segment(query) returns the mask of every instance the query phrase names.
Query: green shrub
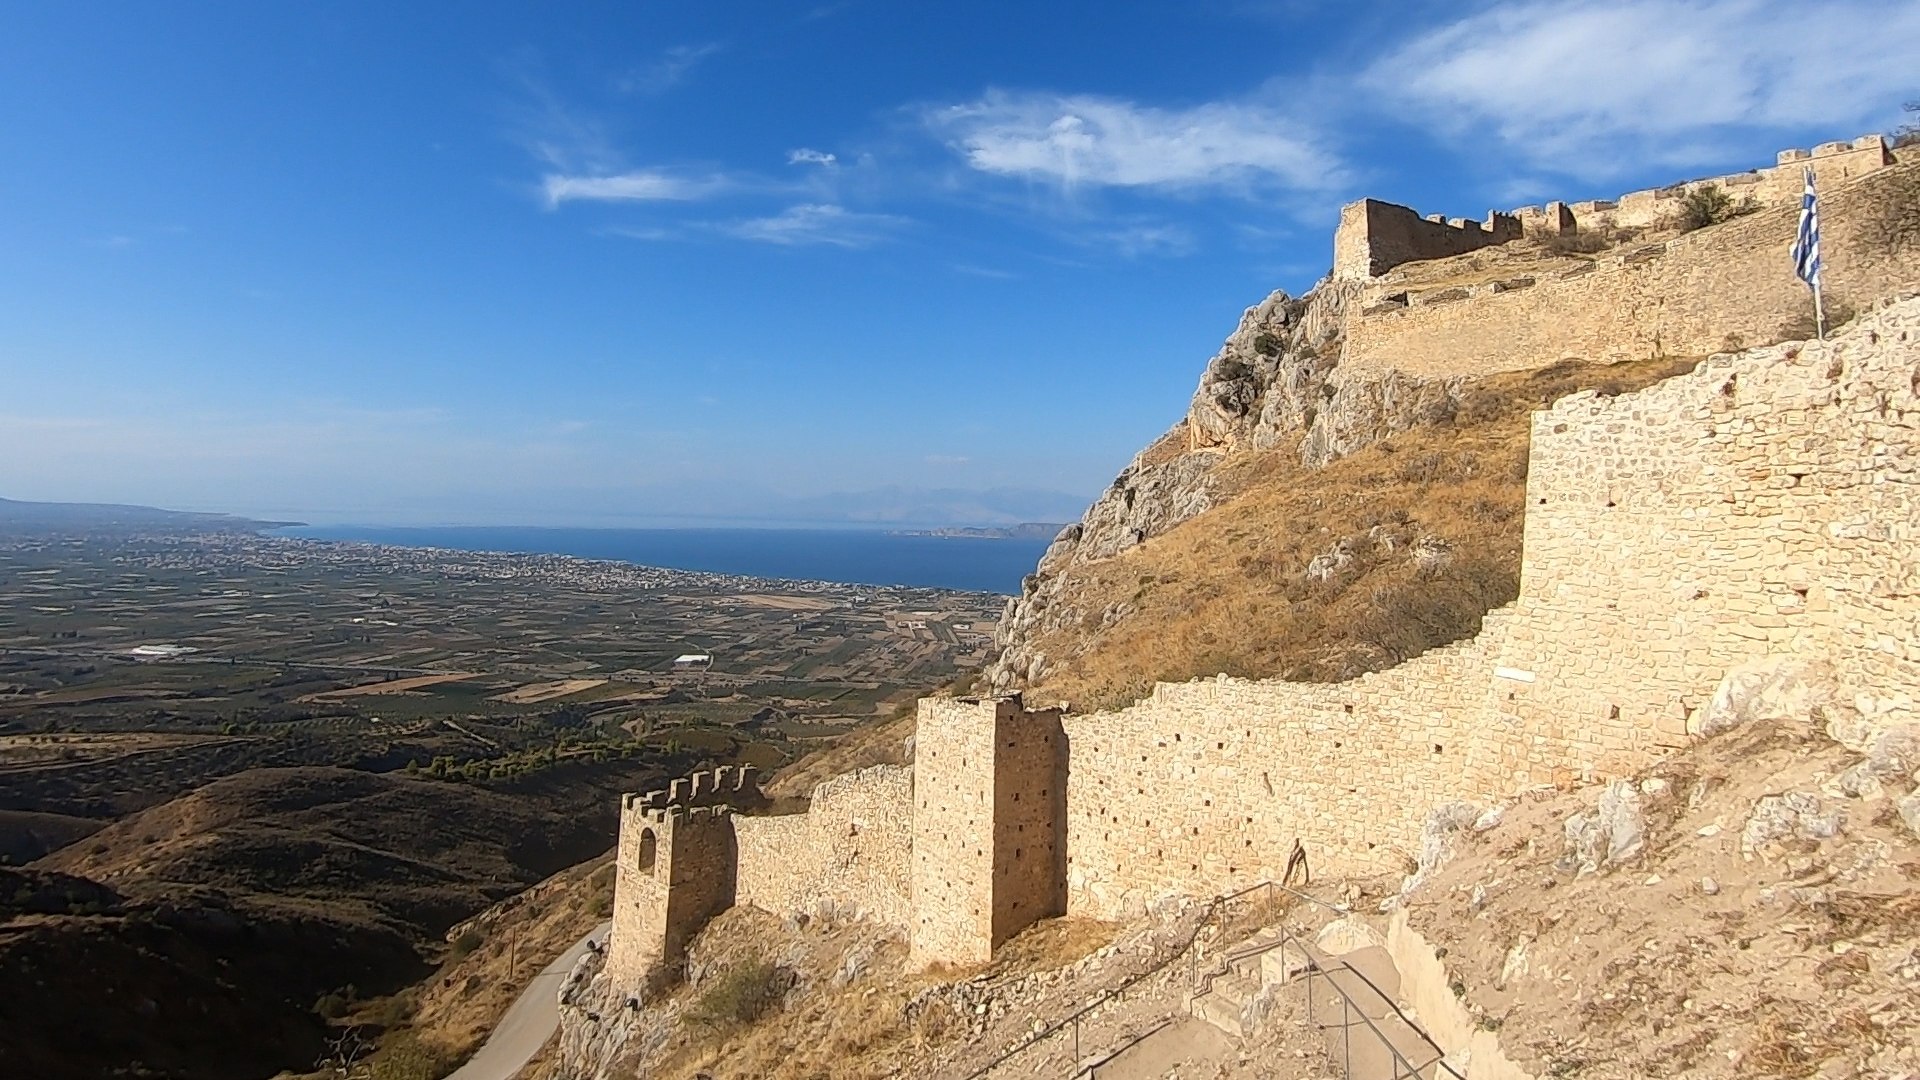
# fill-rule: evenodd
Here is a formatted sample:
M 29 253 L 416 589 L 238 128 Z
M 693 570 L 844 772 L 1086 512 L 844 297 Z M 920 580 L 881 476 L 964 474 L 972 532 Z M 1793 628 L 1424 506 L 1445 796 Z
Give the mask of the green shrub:
M 1254 350 L 1261 355 L 1271 357 L 1278 356 L 1282 350 L 1282 341 L 1275 335 L 1268 332 L 1262 332 L 1255 337 L 1253 344 Z
M 1718 224 L 1757 210 L 1757 205 L 1750 199 L 1737 203 L 1720 186 L 1709 184 L 1688 191 L 1682 198 L 1678 224 L 1683 232 Z
M 337 1020 L 344 1016 L 348 1009 L 348 1002 L 345 996 L 337 991 L 325 995 L 318 999 L 313 1009 L 321 1018 L 329 1020 Z

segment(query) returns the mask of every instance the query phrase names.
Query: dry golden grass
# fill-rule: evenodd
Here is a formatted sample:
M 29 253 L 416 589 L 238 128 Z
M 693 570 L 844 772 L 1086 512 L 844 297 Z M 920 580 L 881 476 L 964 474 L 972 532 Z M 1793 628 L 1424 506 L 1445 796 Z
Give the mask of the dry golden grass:
M 1090 919 L 1062 917 L 1042 920 L 1019 934 L 996 951 L 991 969 L 997 971 L 1031 971 L 1054 970 L 1073 964 L 1114 941 L 1120 924 Z
M 613 867 L 611 855 L 564 870 L 454 929 L 449 938 L 455 943 L 440 971 L 417 988 L 417 1005 L 410 1022 L 421 1043 L 456 1060 L 475 1049 L 540 969 L 578 941 L 611 914 Z
M 1627 392 L 1692 369 L 1695 358 L 1607 365 L 1565 361 L 1534 372 L 1495 376 L 1470 385 L 1464 404 L 1449 422 L 1405 432 L 1321 468 L 1304 468 L 1291 453 L 1242 454 L 1222 464 L 1216 475 L 1224 503 L 1121 556 L 1072 569 L 1067 591 L 1082 620 L 1041 636 L 1035 645 L 1055 666 L 1028 695 L 1036 701 L 1066 700 L 1082 708 L 1110 707 L 1139 699 L 1157 680 L 1176 681 L 1216 674 L 1331 682 L 1391 666 L 1428 649 L 1473 635 L 1487 611 L 1517 596 L 1530 411 L 1578 389 Z M 1351 559 L 1324 582 L 1307 577 L 1309 561 L 1338 547 Z M 1449 558 L 1443 567 L 1420 566 L 1409 553 L 1423 537 L 1445 543 Z M 1132 613 L 1101 629 L 1103 613 L 1130 604 Z
M 805 800 L 819 783 L 840 775 L 879 764 L 904 764 L 905 741 L 914 731 L 913 709 L 908 703 L 892 719 L 854 729 L 833 742 L 831 746 L 808 754 L 780 771 L 764 785 L 765 792 L 776 801 L 776 811 L 789 812 L 795 809 L 793 800 Z

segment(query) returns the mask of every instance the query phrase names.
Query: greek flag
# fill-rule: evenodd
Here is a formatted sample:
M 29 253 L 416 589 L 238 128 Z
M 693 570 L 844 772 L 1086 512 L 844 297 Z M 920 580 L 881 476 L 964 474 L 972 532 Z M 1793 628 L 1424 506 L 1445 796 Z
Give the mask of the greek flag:
M 1813 171 L 1810 166 L 1805 169 L 1805 184 L 1796 240 L 1792 250 L 1796 275 L 1814 289 L 1819 289 L 1821 268 L 1819 229 Z

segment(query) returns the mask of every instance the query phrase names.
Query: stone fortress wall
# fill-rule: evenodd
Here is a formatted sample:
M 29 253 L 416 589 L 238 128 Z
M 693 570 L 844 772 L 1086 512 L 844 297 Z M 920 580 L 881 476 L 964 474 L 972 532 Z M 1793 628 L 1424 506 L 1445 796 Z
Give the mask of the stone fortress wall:
M 1337 685 L 1221 678 L 1163 685 L 1130 708 L 1081 716 L 1000 700 L 930 699 L 920 702 L 914 767 L 875 767 L 821 784 L 806 814 L 756 818 L 729 811 L 761 802 L 750 770 L 722 770 L 623 801 L 610 976 L 637 988 L 656 965 L 676 962 L 706 919 L 735 902 L 783 913 L 835 907 L 903 928 L 917 963 L 977 964 L 1020 929 L 1049 914 L 1127 917 L 1161 894 L 1213 895 L 1281 876 L 1297 842 L 1318 874 L 1399 872 L 1415 856 L 1427 814 L 1453 800 L 1495 802 L 1528 785 L 1629 773 L 1687 738 L 1721 676 L 1743 662 L 1782 652 L 1822 657 L 1853 688 L 1913 688 L 1920 678 L 1920 297 L 1876 309 L 1834 338 L 1711 356 L 1691 373 L 1617 398 L 1579 393 L 1534 416 L 1520 597 L 1487 616 L 1477 637 Z M 1537 367 L 1570 354 L 1597 360 L 1716 350 L 1714 335 L 1776 337 L 1784 290 L 1799 290 L 1785 263 L 1793 210 L 1781 207 L 1690 235 L 1567 280 L 1481 295 L 1473 302 L 1349 319 L 1347 350 L 1418 374 Z M 1850 305 L 1913 288 L 1920 259 L 1920 168 L 1872 169 L 1823 196 L 1826 253 L 1835 286 Z M 1520 343 L 1488 356 L 1471 351 L 1489 324 Z M 1912 714 L 1908 697 L 1857 700 L 1867 713 Z M 1365 329 L 1418 318 L 1398 337 Z
M 775 819 L 728 814 L 725 807 L 661 807 L 667 796 L 630 797 L 623 818 L 611 971 L 636 984 L 648 963 L 676 954 L 712 913 L 739 901 L 786 913 L 832 903 L 906 929 L 918 963 L 978 963 L 1019 930 L 1048 914 L 1129 917 L 1158 895 L 1217 895 L 1281 875 L 1297 841 L 1317 874 L 1400 872 L 1415 856 L 1427 814 L 1456 799 L 1490 803 L 1532 784 L 1625 774 L 1683 742 L 1725 671 L 1781 652 L 1822 657 L 1854 688 L 1920 686 L 1920 297 L 1869 314 L 1838 338 L 1713 357 L 1688 374 L 1618 398 L 1576 394 L 1535 417 L 1520 598 L 1487 616 L 1481 634 L 1387 670 L 1333 685 L 1221 678 L 1157 686 L 1151 697 L 1120 711 L 1080 716 L 1027 709 L 1016 699 L 922 701 L 913 768 L 879 767 L 822 784 L 808 813 Z M 1859 699 L 1867 712 L 1912 712 L 1909 698 Z
M 1343 363 L 1358 373 L 1391 370 L 1432 377 L 1524 370 L 1567 357 L 1606 362 L 1670 355 L 1702 355 L 1782 335 L 1782 312 L 1802 311 L 1810 323 L 1812 302 L 1803 284 L 1780 269 L 1787 264 L 1797 210 L 1778 208 L 1582 265 L 1553 278 L 1498 281 L 1468 289 L 1443 289 L 1364 302 L 1349 323 Z M 1882 172 L 1824 198 L 1823 247 L 1830 310 L 1857 308 L 1899 287 L 1920 243 L 1920 168 Z M 1498 337 L 1483 332 L 1489 320 L 1497 320 L 1504 330 Z
M 1521 238 L 1523 226 L 1519 218 L 1492 211 L 1485 222 L 1433 215 L 1423 218 L 1411 208 L 1368 198 L 1344 206 L 1334 241 L 1334 278 L 1361 279 L 1376 277 L 1403 263 L 1452 256 Z
M 1896 163 L 1885 138 L 1877 134 L 1819 145 L 1811 150 L 1790 149 L 1779 152 L 1775 166 L 1629 193 L 1614 200 L 1593 200 L 1522 207 L 1510 212 L 1490 211 L 1486 221 L 1420 214 L 1408 207 L 1368 198 L 1344 206 L 1335 234 L 1333 278 L 1351 280 L 1376 279 L 1405 263 L 1449 257 L 1522 238 L 1614 229 L 1647 229 L 1673 224 L 1686 195 L 1701 188 L 1718 187 L 1737 203 L 1759 208 L 1799 207 L 1804 185 L 1804 169 L 1811 166 L 1821 195 Z
M 1625 774 L 1683 741 L 1724 672 L 1746 661 L 1782 652 L 1830 658 L 1844 683 L 1858 687 L 1920 686 L 1920 299 L 1878 313 L 1837 341 L 1779 346 L 1708 360 L 1691 374 L 1615 399 L 1578 394 L 1535 416 L 1521 597 L 1489 615 L 1479 636 L 1347 683 L 1313 685 L 1228 679 L 1159 685 L 1151 698 L 1120 712 L 1068 717 L 1068 913 L 1115 918 L 1168 891 L 1217 894 L 1280 875 L 1297 837 L 1318 873 L 1396 872 L 1415 856 L 1426 814 L 1451 800 L 1494 801 L 1528 784 Z M 1871 709 L 1912 709 L 1905 699 L 1864 703 Z
M 1532 369 L 1567 357 L 1599 362 L 1700 355 L 1781 339 L 1790 323 L 1812 327 L 1812 301 L 1805 286 L 1788 271 L 1798 203 L 1764 209 L 1718 226 L 1639 246 L 1565 269 L 1464 286 L 1411 290 L 1389 278 L 1367 284 L 1347 323 L 1342 368 L 1362 377 L 1391 370 L 1430 379 Z M 1829 313 L 1857 310 L 1911 283 L 1913 262 L 1920 249 L 1920 162 L 1873 170 L 1821 194 L 1823 277 Z
M 733 819 L 737 845 L 736 900 L 775 912 L 818 912 L 830 910 L 905 926 L 910 911 L 909 856 L 912 849 L 913 774 L 908 766 L 879 765 L 831 779 L 815 787 L 807 813 L 765 817 L 735 815 Z

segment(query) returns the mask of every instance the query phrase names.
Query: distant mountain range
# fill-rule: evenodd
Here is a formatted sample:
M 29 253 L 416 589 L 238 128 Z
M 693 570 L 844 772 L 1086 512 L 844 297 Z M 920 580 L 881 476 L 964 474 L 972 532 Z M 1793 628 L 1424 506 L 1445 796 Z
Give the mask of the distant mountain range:
M 250 532 L 282 526 L 304 524 L 299 522 L 260 521 L 226 514 L 178 511 L 136 505 L 23 501 L 0 498 L 0 527 L 63 528 L 173 528 L 197 531 Z
M 964 538 L 1037 540 L 1051 540 L 1067 526 L 1063 523 L 1029 522 L 1009 526 L 989 527 L 947 527 L 919 530 L 897 530 L 892 535 Z

